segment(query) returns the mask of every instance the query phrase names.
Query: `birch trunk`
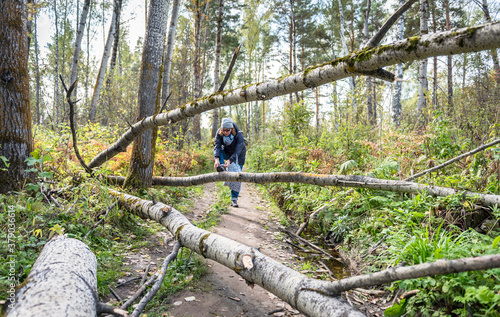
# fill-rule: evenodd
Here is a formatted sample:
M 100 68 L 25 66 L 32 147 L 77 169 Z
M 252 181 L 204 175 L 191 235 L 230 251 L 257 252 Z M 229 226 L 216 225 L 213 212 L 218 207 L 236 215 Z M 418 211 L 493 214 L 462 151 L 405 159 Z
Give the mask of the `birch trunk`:
M 349 53 L 346 42 L 345 35 L 345 30 L 344 26 L 345 22 L 343 12 L 342 1 L 338 0 L 339 7 L 340 27 L 340 34 L 342 43 L 343 53 L 344 56 L 347 56 Z M 353 107 L 354 112 L 356 112 L 357 108 L 357 103 L 355 97 L 355 80 L 354 76 L 349 76 L 351 77 L 349 82 L 350 84 L 352 97 Z
M 214 75 L 214 92 L 219 92 L 219 84 L 220 71 L 219 69 L 220 65 L 221 43 L 222 24 L 223 18 L 224 3 L 223 0 L 219 0 L 218 5 L 218 15 L 217 22 L 216 39 L 215 52 Z M 219 125 L 219 115 L 218 108 L 214 108 L 212 116 L 212 130 L 211 134 L 212 138 L 214 138 L 218 129 Z
M 402 108 L 401 102 L 402 84 L 401 80 L 394 83 L 394 90 L 393 101 L 391 111 L 391 116 L 393 124 L 397 127 L 400 127 Z M 402 40 L 404 38 L 405 16 L 404 12 L 400 17 L 398 25 L 397 38 L 398 40 Z M 403 77 L 403 64 L 399 62 L 396 66 L 396 77 L 402 79 Z M 404 0 L 400 0 L 400 4 L 403 6 Z
M 500 86 L 500 65 L 498 57 L 497 51 L 498 50 L 494 49 L 490 52 L 492 57 L 494 68 L 496 75 L 496 81 L 498 86 Z M 487 23 L 492 23 L 491 18 L 488 6 L 488 4 L 487 0 L 482 0 L 482 9 Z
M 96 258 L 87 245 L 78 240 L 61 236 L 57 236 L 48 242 L 44 247 L 25 282 L 16 292 L 16 303 L 8 312 L 7 317 L 39 316 L 64 317 L 68 316 L 77 317 L 97 316 L 96 312 L 97 300 L 97 263 Z
M 174 0 L 172 6 L 172 12 L 171 19 L 168 32 L 166 48 L 165 47 L 164 68 L 163 77 L 162 100 L 165 101 L 170 94 L 170 75 L 172 62 L 173 48 L 174 50 L 175 35 L 179 13 L 179 4 L 180 0 Z
M 168 13 L 169 1 L 159 0 L 151 0 L 149 10 L 149 18 L 147 22 L 147 26 L 142 56 L 142 61 L 138 97 L 138 108 L 136 122 L 141 122 L 147 117 L 157 114 L 160 110 L 160 76 L 166 32 L 166 27 L 168 19 Z M 125 182 L 125 186 L 142 187 L 150 187 L 154 164 L 154 158 L 157 134 L 157 127 L 146 130 L 134 141 L 127 179 Z
M 22 1 L 9 0 L 0 2 L 0 50 L 0 156 L 8 159 L 8 165 L 0 159 L 0 193 L 6 193 L 10 191 L 22 189 L 28 177 L 33 177 L 32 173 L 25 172 L 28 168 L 25 161 L 33 150 L 33 141 L 31 123 L 28 59 L 28 50 L 26 37 L 27 1 Z
M 308 68 L 303 72 L 288 76 L 213 94 L 193 101 L 168 112 L 146 118 L 135 124 L 107 149 L 98 154 L 89 164 L 90 169 L 99 166 L 119 153 L 125 151 L 127 146 L 142 132 L 157 126 L 170 124 L 206 111 L 224 106 L 234 105 L 257 100 L 269 100 L 276 96 L 280 96 L 311 88 L 351 76 L 355 74 L 366 74 L 377 77 L 380 73 L 376 72 L 382 67 L 440 55 L 466 53 L 492 49 L 500 46 L 500 23 L 493 23 L 480 26 L 458 29 L 454 31 L 444 32 L 419 37 L 415 37 L 379 47 L 354 52 L 348 56 L 336 59 L 330 62 Z
M 299 183 L 316 185 L 321 186 L 328 186 L 362 188 L 408 193 L 417 193 L 426 192 L 433 196 L 440 196 L 444 197 L 461 193 L 464 197 L 473 198 L 477 202 L 487 206 L 492 206 L 496 204 L 500 204 L 500 195 L 484 194 L 450 188 L 419 184 L 413 182 L 379 179 L 363 176 L 353 175 L 349 176 L 317 174 L 297 172 L 254 173 L 247 173 L 243 172 L 237 173 L 226 172 L 222 173 L 211 173 L 188 177 L 153 177 L 153 185 L 172 186 L 193 186 L 213 182 L 245 182 L 262 184 L 283 182 L 284 183 Z M 115 176 L 108 179 L 119 184 L 123 182 L 123 177 Z
M 91 122 L 95 122 L 96 113 L 102 86 L 103 84 L 108 62 L 110 56 L 111 46 L 114 40 L 115 34 L 115 30 L 117 14 L 117 11 L 114 9 L 113 12 L 112 19 L 109 30 L 108 35 L 106 42 L 100 67 L 95 86 L 93 95 L 89 109 L 89 115 L 88 120 Z M 115 0 L 114 3 L 115 9 L 117 4 L 117 0 Z
M 81 44 L 83 37 L 84 32 L 90 5 L 90 0 L 85 0 L 79 20 L 78 28 L 76 36 L 75 41 L 73 56 L 72 62 L 70 79 L 69 86 L 70 86 L 76 81 L 78 72 L 78 67 L 79 57 L 81 49 Z
M 418 83 L 419 81 L 418 92 L 417 108 L 418 118 L 421 122 L 421 124 L 425 124 L 426 120 L 424 112 L 427 105 L 427 101 L 426 98 L 428 89 L 427 76 L 427 59 L 422 59 L 419 64 Z M 420 0 L 420 32 L 422 37 L 428 33 L 427 8 L 428 7 L 427 0 Z
M 448 54 L 447 59 L 447 69 L 448 73 L 447 80 L 447 106 L 449 110 L 448 113 L 452 113 L 453 111 L 453 64 L 452 66 L 453 61 L 452 56 Z M 446 29 L 448 32 L 451 28 L 450 17 L 449 3 L 449 0 L 445 0 L 444 3 L 446 15 Z
M 137 197 L 110 190 L 110 194 L 117 197 L 120 204 L 131 212 L 142 218 L 158 221 L 177 237 L 182 246 L 188 248 L 233 270 L 251 284 L 257 284 L 279 297 L 300 311 L 310 316 L 321 317 L 355 317 L 364 315 L 337 297 L 331 297 L 323 295 L 317 292 L 303 289 L 311 279 L 277 262 L 261 253 L 256 249 L 199 228 L 194 226 L 178 211 L 161 203 L 154 204 L 150 201 L 143 200 Z M 247 258 L 251 260 L 250 264 L 246 262 Z
M 372 78 L 367 76 L 366 79 L 366 90 L 367 96 L 366 94 L 367 102 L 366 100 L 367 106 L 367 122 L 371 124 L 372 126 L 375 125 L 374 108 L 373 102 L 372 87 Z M 365 41 L 369 41 L 369 30 L 368 25 L 370 13 L 371 5 L 371 0 L 367 0 L 366 9 L 364 17 L 364 26 L 363 30 Z

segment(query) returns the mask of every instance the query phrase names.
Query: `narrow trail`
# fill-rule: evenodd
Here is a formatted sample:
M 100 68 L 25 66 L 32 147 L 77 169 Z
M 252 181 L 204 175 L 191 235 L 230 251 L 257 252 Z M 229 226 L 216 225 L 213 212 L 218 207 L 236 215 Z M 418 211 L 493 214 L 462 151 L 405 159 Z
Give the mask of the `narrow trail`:
M 209 272 L 197 284 L 194 288 L 181 291 L 173 295 L 168 301 L 169 305 L 166 310 L 165 316 L 186 317 L 209 317 L 218 316 L 222 317 L 243 316 L 304 316 L 289 305 L 256 284 L 253 289 L 246 284 L 245 280 L 233 271 L 214 261 L 206 259 Z M 292 256 L 276 237 L 278 233 L 277 226 L 268 211 L 268 204 L 262 200 L 257 188 L 250 184 L 243 183 L 240 197 L 238 200 L 239 208 L 228 207 L 228 213 L 221 216 L 221 220 L 218 226 L 212 229 L 213 232 L 253 247 L 260 247 L 261 252 L 282 263 L 294 261 Z M 192 220 L 198 220 L 214 201 L 214 184 L 207 184 L 202 195 L 195 204 L 193 213 L 186 216 Z M 195 300 L 188 302 L 184 299 L 194 296 Z

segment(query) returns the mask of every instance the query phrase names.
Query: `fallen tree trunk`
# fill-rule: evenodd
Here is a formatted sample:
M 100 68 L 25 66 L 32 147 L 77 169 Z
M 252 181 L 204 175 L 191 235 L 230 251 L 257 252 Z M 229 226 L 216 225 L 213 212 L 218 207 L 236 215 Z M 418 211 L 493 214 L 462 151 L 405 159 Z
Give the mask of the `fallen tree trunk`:
M 333 282 L 322 281 L 318 281 L 321 285 L 318 289 L 317 285 L 314 285 L 314 290 L 332 296 L 336 296 L 342 292 L 356 288 L 360 288 L 364 287 L 389 283 L 401 280 L 412 279 L 441 274 L 446 274 L 491 269 L 500 267 L 500 254 L 450 260 L 439 260 L 435 262 L 427 263 L 405 267 L 396 267 L 370 274 L 352 277 Z
M 461 159 L 474 154 L 500 143 L 500 139 L 491 142 L 483 145 L 471 151 L 462 154 L 441 164 L 431 168 L 423 171 L 405 179 L 403 180 L 406 181 L 410 181 L 415 179 L 426 174 L 440 169 L 457 161 L 461 160 Z
M 205 174 L 189 177 L 153 177 L 153 185 L 178 186 L 192 186 L 212 182 L 219 182 L 226 181 L 230 182 L 269 183 L 285 182 L 286 183 L 301 183 L 322 186 L 365 188 L 378 190 L 408 193 L 417 193 L 426 192 L 431 195 L 445 197 L 459 193 L 468 198 L 474 198 L 477 202 L 487 206 L 500 205 L 500 195 L 485 194 L 450 188 L 419 184 L 412 182 L 379 179 L 363 176 L 354 175 L 350 176 L 318 174 L 295 172 L 255 173 L 243 173 L 224 172 L 222 173 L 213 173 Z M 123 183 L 123 177 L 115 176 L 110 176 L 109 180 L 116 183 Z
M 276 79 L 271 80 L 234 89 L 229 91 L 217 92 L 209 96 L 200 98 L 171 111 L 146 118 L 136 123 L 128 130 L 111 146 L 97 155 L 88 165 L 91 169 L 100 166 L 108 160 L 126 149 L 138 135 L 147 130 L 157 126 L 170 124 L 206 111 L 229 105 L 234 105 L 257 100 L 266 100 L 315 87 L 360 73 L 375 77 L 379 76 L 387 80 L 387 73 L 380 69 L 386 66 L 442 55 L 450 55 L 492 49 L 500 47 L 500 23 L 493 23 L 484 25 L 431 34 L 418 37 L 414 37 L 388 45 L 360 50 L 341 58 L 319 65 L 308 68 L 303 72 Z
M 327 296 L 311 290 L 304 289 L 309 278 L 277 262 L 261 253 L 256 249 L 196 227 L 189 222 L 185 217 L 176 210 L 159 202 L 154 205 L 152 201 L 143 200 L 137 197 L 118 192 L 110 189 L 109 193 L 118 198 L 120 204 L 126 209 L 142 218 L 158 221 L 176 236 L 177 240 L 185 247 L 222 264 L 232 269 L 250 283 L 256 283 L 285 301 L 306 315 L 320 317 L 334 316 L 353 317 L 364 316 L 361 313 L 340 298 Z
M 96 308 L 98 304 L 97 293 L 97 262 L 95 256 L 84 242 L 64 236 L 57 236 L 48 242 L 44 247 L 26 280 L 20 286 L 15 294 L 15 304 L 11 306 L 7 304 L 9 308 L 7 313 L 8 317 L 44 316 L 59 317 L 64 317 L 68 316 L 79 317 L 97 316 Z

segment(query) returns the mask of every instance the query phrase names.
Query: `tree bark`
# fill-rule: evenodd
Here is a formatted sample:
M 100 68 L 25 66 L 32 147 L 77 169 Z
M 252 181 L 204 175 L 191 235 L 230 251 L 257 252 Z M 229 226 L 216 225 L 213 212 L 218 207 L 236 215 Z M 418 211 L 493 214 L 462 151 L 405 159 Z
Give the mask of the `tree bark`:
M 267 81 L 213 94 L 209 96 L 200 98 L 167 113 L 163 113 L 153 117 L 149 117 L 135 124 L 107 149 L 98 154 L 89 164 L 90 169 L 99 166 L 119 153 L 125 151 L 127 146 L 142 132 L 157 126 L 170 124 L 206 111 L 228 105 L 234 105 L 257 100 L 268 100 L 276 96 L 280 96 L 318 86 L 350 76 L 354 73 L 369 73 L 377 77 L 377 71 L 382 67 L 435 56 L 488 50 L 500 46 L 500 23 L 479 26 L 459 29 L 452 31 L 412 38 L 375 48 L 354 52 L 348 56 L 326 63 L 308 68 L 303 72 L 282 78 Z
M 160 109 L 160 76 L 166 32 L 166 27 L 168 19 L 168 13 L 169 1 L 159 0 L 150 0 L 149 15 L 142 57 L 142 62 L 138 95 L 138 109 L 136 122 L 143 122 L 143 119 L 158 113 Z M 151 187 L 157 134 L 158 127 L 155 128 L 146 130 L 134 141 L 127 180 L 125 182 L 125 186 L 141 187 Z
M 395 267 L 375 273 L 347 278 L 335 282 L 319 281 L 323 285 L 318 288 L 314 286 L 314 290 L 332 296 L 338 295 L 341 293 L 352 289 L 385 284 L 401 280 L 412 279 L 442 274 L 446 274 L 490 269 L 500 267 L 500 254 L 476 257 L 472 257 L 453 260 L 448 260 L 442 259 L 435 262 L 427 263 L 405 267 Z
M 401 80 L 394 83 L 394 90 L 393 101 L 391 111 L 391 116 L 393 124 L 397 127 L 400 127 L 402 108 L 401 102 L 402 84 Z M 397 40 L 402 40 L 404 37 L 405 20 L 405 16 L 404 11 L 400 17 L 398 26 L 397 35 Z M 396 77 L 403 80 L 403 64 L 399 62 L 396 66 Z M 400 0 L 400 4 L 403 5 L 405 0 Z
M 415 193 L 426 192 L 431 195 L 444 197 L 461 193 L 465 197 L 473 198 L 479 203 L 489 206 L 500 204 L 500 195 L 483 194 L 474 192 L 458 190 L 457 189 L 420 184 L 412 182 L 380 179 L 363 176 L 354 175 L 348 176 L 305 173 L 299 172 L 252 173 L 239 172 L 240 173 L 225 172 L 223 173 L 211 173 L 188 177 L 153 177 L 153 185 L 172 186 L 193 186 L 213 182 L 247 182 L 260 184 L 281 182 L 286 183 L 299 183 L 316 185 L 321 186 L 328 186 L 362 188 L 408 193 Z M 108 176 L 109 180 L 119 184 L 123 182 L 124 178 L 119 176 Z
M 57 236 L 48 242 L 44 247 L 25 281 L 16 292 L 16 304 L 8 311 L 7 316 L 11 317 L 40 316 L 67 316 L 78 317 L 97 316 L 96 307 L 98 302 L 97 293 L 97 262 L 96 258 L 87 245 L 78 240 L 61 236 Z
M 172 12 L 171 19 L 168 32 L 166 48 L 165 47 L 163 79 L 162 96 L 162 100 L 164 103 L 170 94 L 170 76 L 172 61 L 173 50 L 174 48 L 175 36 L 177 25 L 179 13 L 179 4 L 180 0 L 174 0 L 172 4 Z
M 301 289 L 311 279 L 279 263 L 259 252 L 256 248 L 252 248 L 219 235 L 207 231 L 194 226 L 179 212 L 173 208 L 158 202 L 154 204 L 150 201 L 145 200 L 109 189 L 110 194 L 117 197 L 121 205 L 132 213 L 140 217 L 157 221 L 167 228 L 170 232 L 174 233 L 182 246 L 188 248 L 233 270 L 251 284 L 256 283 L 285 301 L 300 311 L 310 316 L 322 317 L 331 316 L 357 317 L 363 315 L 351 306 L 337 298 L 325 296 L 317 292 Z M 251 259 L 251 265 L 244 263 L 242 259 Z
M 33 176 L 26 172 L 27 167 L 25 161 L 33 150 L 33 142 L 31 128 L 31 122 L 28 63 L 28 51 L 26 35 L 27 7 L 27 1 L 6 0 L 0 3 L 0 41 L 0 157 L 5 157 L 8 161 L 9 167 L 0 159 L 0 194 L 15 190 L 20 190 L 28 177 Z
M 222 24 L 223 18 L 224 4 L 223 0 L 219 0 L 218 5 L 217 29 L 216 32 L 215 56 L 214 71 L 214 92 L 217 92 L 219 89 L 220 65 L 221 43 Z M 219 115 L 218 108 L 213 109 L 212 122 L 212 130 L 211 134 L 212 138 L 214 138 L 219 126 Z
M 34 14 L 34 39 L 35 61 L 35 69 L 36 91 L 36 102 L 35 111 L 36 115 L 35 122 L 36 124 L 40 124 L 42 120 L 40 105 L 40 98 L 41 80 L 39 62 L 39 57 L 40 51 L 39 53 L 38 31 L 38 27 L 37 18 L 38 14 Z
M 367 96 L 366 94 L 367 101 L 366 99 L 367 107 L 367 122 L 373 126 L 375 125 L 375 121 L 373 104 L 372 85 L 372 78 L 368 76 L 366 78 L 366 90 Z M 368 26 L 370 14 L 371 4 L 371 0 L 367 0 L 366 8 L 364 18 L 364 25 L 363 29 L 365 41 L 369 41 L 369 30 Z
M 447 104 L 448 114 L 450 114 L 454 112 L 453 103 L 453 64 L 452 66 L 453 61 L 452 56 L 448 54 L 447 59 L 447 69 L 448 73 L 447 80 Z M 446 15 L 446 29 L 447 31 L 451 30 L 450 15 L 449 4 L 449 0 L 445 0 L 444 3 Z
M 75 40 L 72 62 L 70 80 L 69 84 L 70 86 L 76 81 L 78 73 L 78 67 L 79 57 L 81 49 L 81 44 L 84 32 L 90 5 L 90 0 L 85 0 L 79 20 L 78 28 Z
M 108 35 L 105 46 L 96 82 L 93 95 L 89 109 L 89 113 L 88 120 L 91 122 L 95 122 L 96 118 L 97 106 L 99 99 L 107 68 L 108 61 L 110 56 L 111 46 L 114 40 L 115 35 L 115 31 L 117 12 L 115 9 L 113 11 L 112 19 L 109 30 Z M 118 0 L 114 0 L 114 7 L 116 8 Z
M 498 57 L 497 51 L 498 50 L 494 49 L 490 51 L 492 57 L 496 78 L 497 86 L 500 86 L 500 65 Z M 482 7 L 481 7 L 485 16 L 485 19 L 487 23 L 492 23 L 489 10 L 487 0 L 482 0 Z
M 425 109 L 427 106 L 427 98 L 426 100 L 428 90 L 427 75 L 427 59 L 424 58 L 420 60 L 419 66 L 418 79 L 419 84 L 418 89 L 417 111 L 418 115 L 418 119 L 422 126 L 426 124 Z M 427 18 L 428 10 L 428 5 L 427 0 L 420 0 L 420 32 L 421 36 L 428 34 L 428 22 Z

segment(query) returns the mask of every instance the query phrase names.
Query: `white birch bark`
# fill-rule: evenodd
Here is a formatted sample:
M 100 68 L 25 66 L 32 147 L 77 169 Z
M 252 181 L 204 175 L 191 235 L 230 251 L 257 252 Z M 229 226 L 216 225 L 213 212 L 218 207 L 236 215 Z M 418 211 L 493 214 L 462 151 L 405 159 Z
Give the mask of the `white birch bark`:
M 97 105 L 99 101 L 100 94 L 107 68 L 108 61 L 110 56 L 111 46 L 114 41 L 115 34 L 115 30 L 117 14 L 117 10 L 114 9 L 113 12 L 112 19 L 107 38 L 99 71 L 94 89 L 93 95 L 89 109 L 89 115 L 88 120 L 91 122 L 95 122 L 95 118 L 97 109 Z M 116 0 L 115 5 L 116 7 Z
M 149 14 L 142 56 L 140 79 L 138 94 L 138 105 L 136 121 L 139 122 L 145 118 L 158 113 L 160 109 L 159 98 L 161 84 L 160 79 L 161 68 L 164 51 L 168 13 L 169 1 L 161 0 L 150 0 Z M 135 139 L 132 151 L 126 185 L 150 187 L 154 164 L 154 155 L 156 143 L 157 132 L 157 128 L 146 130 Z
M 64 317 L 68 316 L 77 317 L 96 316 L 97 296 L 97 262 L 95 256 L 84 242 L 64 236 L 57 236 L 46 244 L 32 268 L 24 284 L 16 291 L 16 303 L 13 309 L 9 310 L 7 316 L 12 317 L 48 317 Z
M 175 34 L 177 26 L 178 19 L 179 13 L 179 6 L 180 0 L 174 0 L 172 6 L 171 20 L 168 31 L 166 49 L 165 47 L 163 81 L 162 95 L 162 99 L 164 102 L 170 94 L 170 76 L 175 38 Z
M 137 197 L 111 190 L 110 194 L 118 198 L 120 204 L 131 212 L 140 217 L 157 221 L 174 234 L 182 245 L 233 270 L 251 284 L 257 284 L 279 297 L 300 311 L 310 316 L 321 317 L 356 317 L 364 315 L 339 298 L 326 296 L 314 291 L 302 289 L 307 285 L 315 285 L 307 282 L 311 279 L 277 262 L 261 253 L 256 249 L 199 228 L 193 225 L 178 211 L 159 202 L 154 205 L 151 201 L 143 200 Z M 251 259 L 250 265 L 246 260 Z
M 305 173 L 299 172 L 252 173 L 239 172 L 241 173 L 226 172 L 222 173 L 211 173 L 187 177 L 153 177 L 152 185 L 173 186 L 193 186 L 213 182 L 245 182 L 262 184 L 283 182 L 284 183 L 299 183 L 316 185 L 321 186 L 329 186 L 359 188 L 363 188 L 406 193 L 417 193 L 426 192 L 431 195 L 444 197 L 460 193 L 465 197 L 474 198 L 476 202 L 489 206 L 500 204 L 500 195 L 485 194 L 474 192 L 459 190 L 451 188 L 427 185 L 406 181 L 387 180 L 355 175 L 348 176 Z M 111 181 L 119 184 L 123 182 L 124 178 L 117 176 L 106 177 Z
M 338 0 L 339 7 L 340 27 L 340 33 L 343 51 L 343 55 L 346 56 L 349 54 L 345 38 L 345 31 L 344 26 L 345 22 L 343 12 L 342 0 Z M 355 79 L 353 75 L 352 75 L 349 82 L 350 84 L 352 97 L 353 105 L 353 110 L 356 111 L 357 107 L 357 103 L 355 97 Z
M 71 72 L 69 86 L 71 86 L 75 81 L 77 77 L 78 71 L 78 66 L 79 56 L 81 49 L 81 44 L 83 36 L 89 10 L 90 4 L 90 0 L 85 0 L 82 10 L 79 23 L 76 37 L 75 42 L 72 63 Z
M 125 151 L 128 145 L 142 132 L 157 126 L 170 124 L 206 111 L 224 106 L 234 105 L 257 100 L 268 100 L 276 96 L 280 96 L 318 86 L 351 76 L 355 73 L 369 73 L 373 75 L 377 75 L 376 71 L 381 68 L 399 63 L 422 59 L 434 56 L 489 50 L 500 46 L 500 23 L 496 23 L 459 29 L 453 31 L 437 33 L 408 39 L 379 47 L 354 52 L 348 56 L 336 59 L 330 62 L 308 68 L 303 72 L 288 76 L 217 93 L 200 98 L 166 113 L 145 118 L 135 124 L 107 149 L 98 154 L 89 164 L 90 169 L 99 166 L 119 153 Z
M 221 42 L 222 24 L 223 18 L 224 4 L 223 0 L 219 0 L 218 5 L 218 14 L 217 23 L 216 38 L 215 51 L 214 74 L 214 92 L 219 92 L 220 82 L 219 78 L 220 76 L 220 70 L 219 72 L 221 49 Z M 218 129 L 219 121 L 219 115 L 218 108 L 214 108 L 212 116 L 212 130 L 211 135 L 213 139 Z

